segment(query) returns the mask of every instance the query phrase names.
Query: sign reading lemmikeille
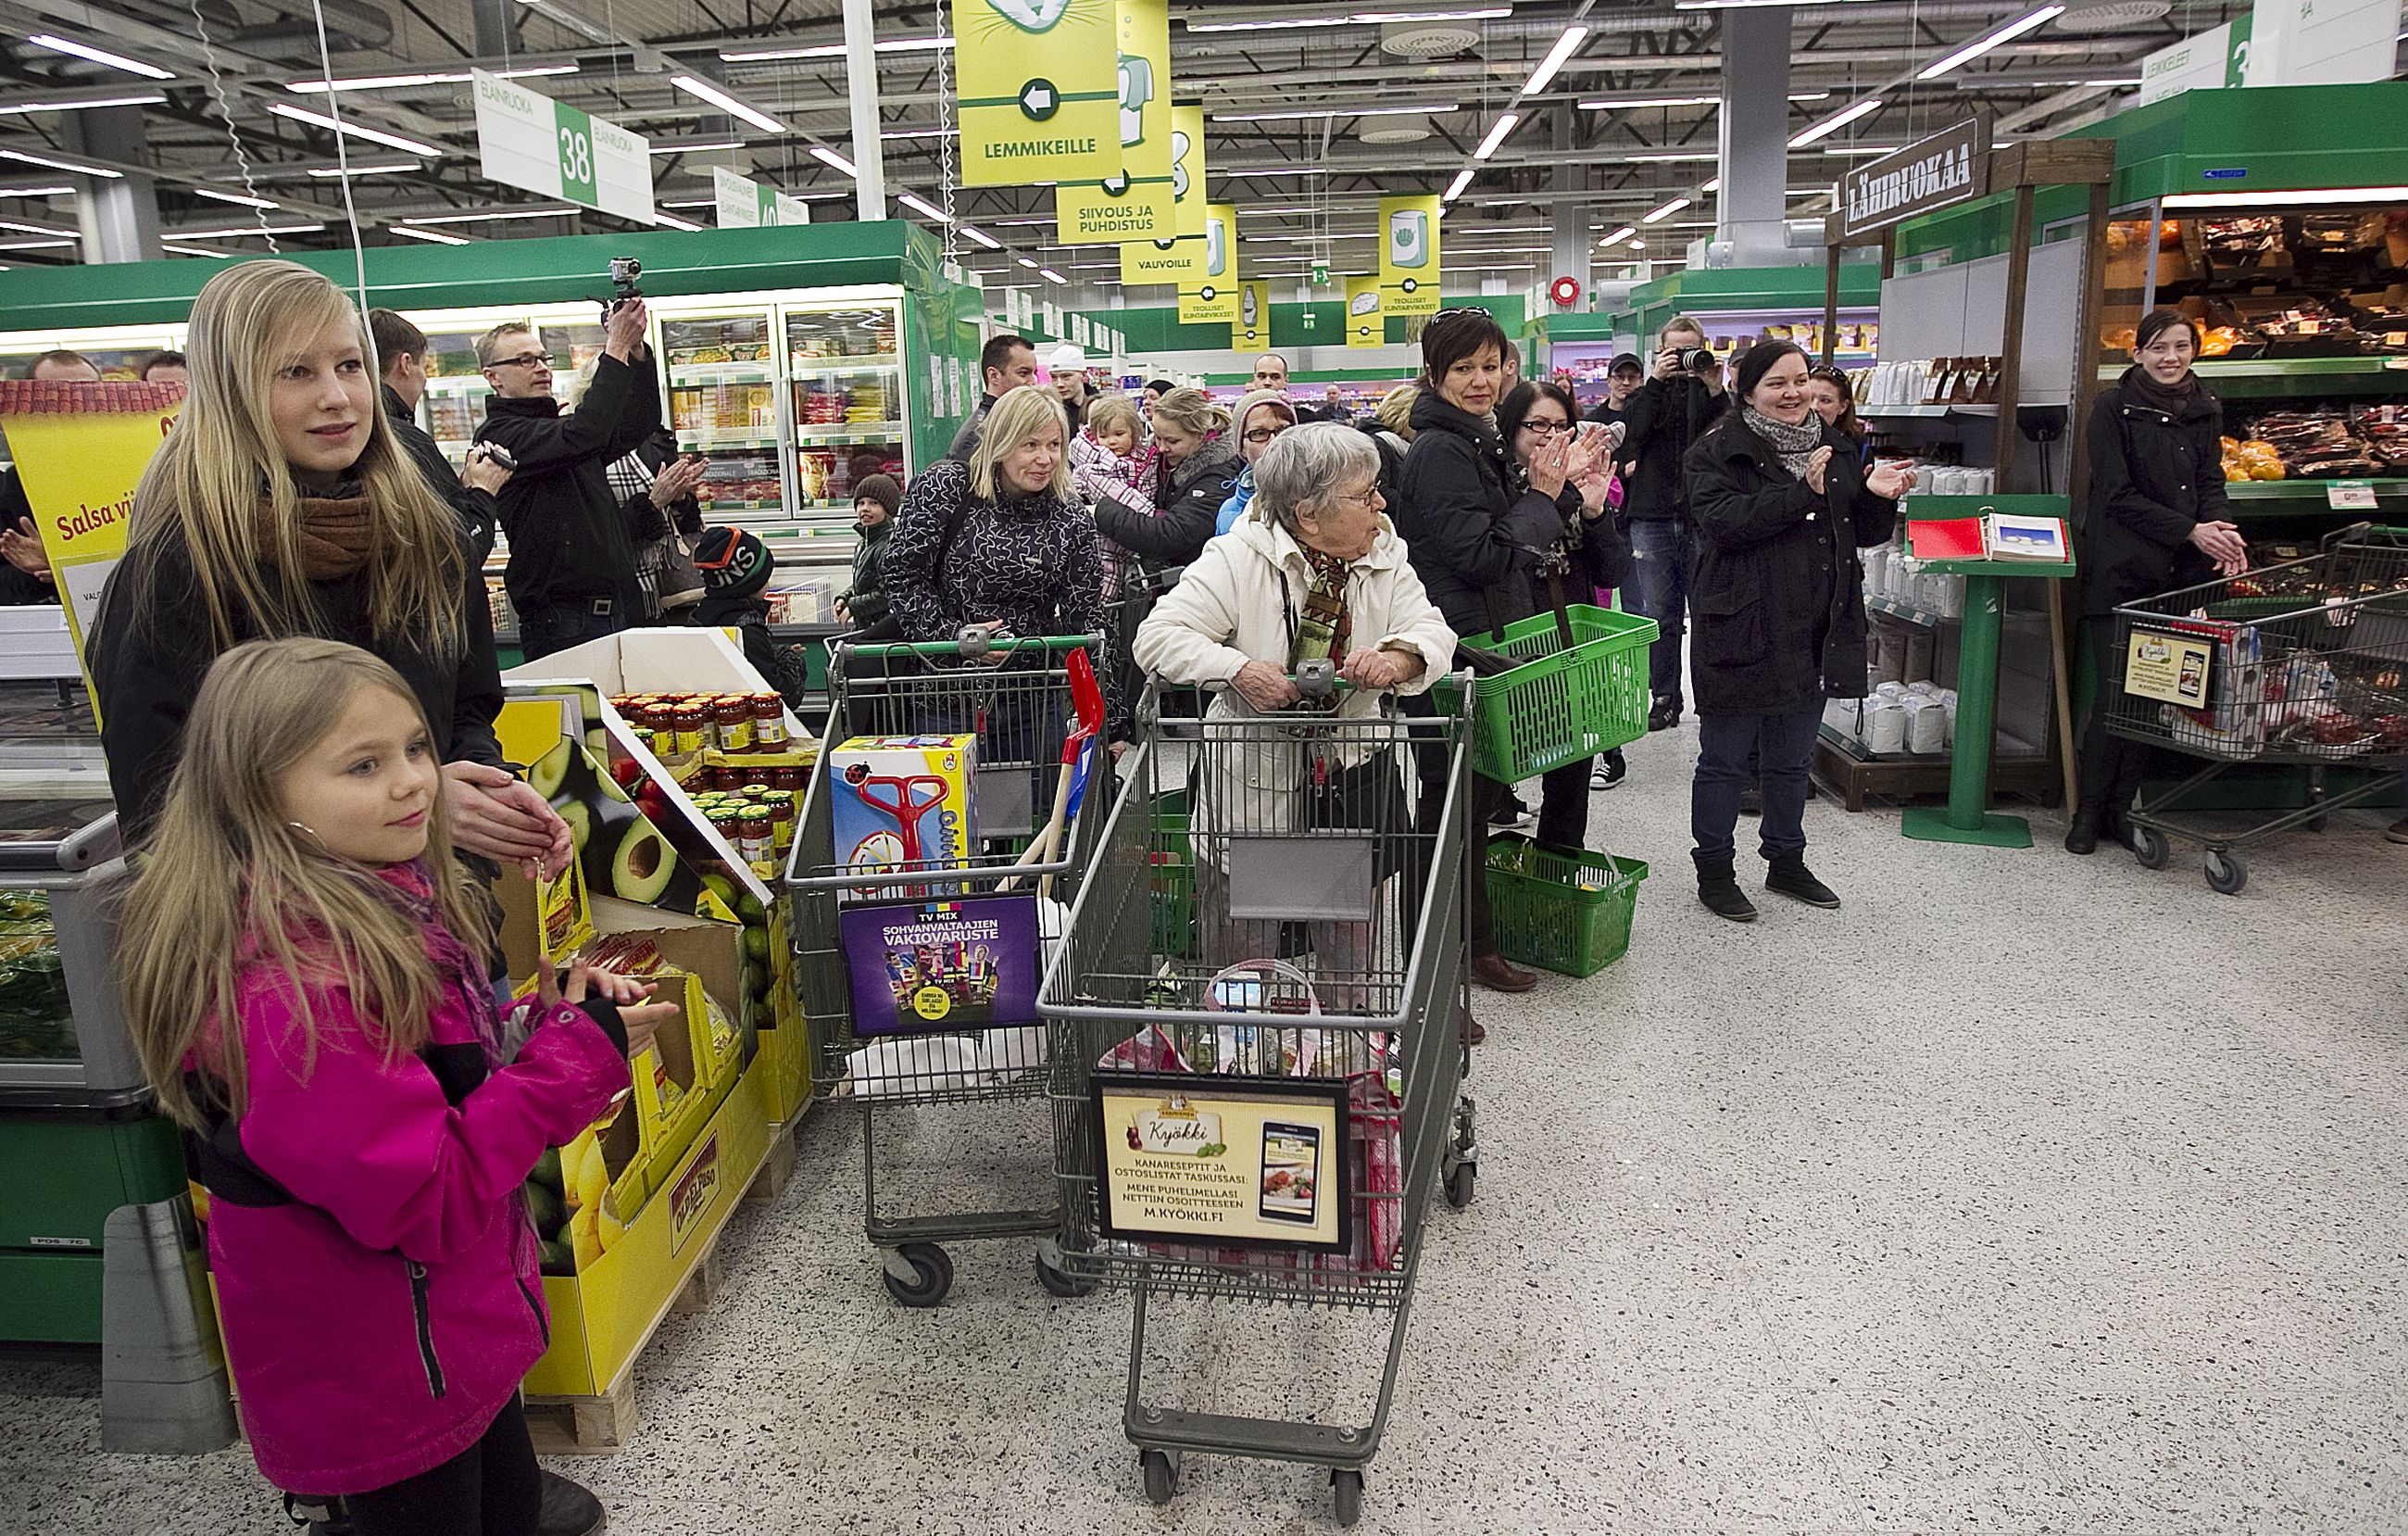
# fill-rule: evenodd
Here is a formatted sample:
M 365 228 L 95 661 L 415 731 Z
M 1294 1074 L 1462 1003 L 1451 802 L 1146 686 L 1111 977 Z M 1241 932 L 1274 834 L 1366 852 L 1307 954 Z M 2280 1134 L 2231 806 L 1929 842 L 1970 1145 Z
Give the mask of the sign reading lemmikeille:
M 1985 194 L 1991 141 L 1986 121 L 1976 117 L 1849 170 L 1842 178 L 1839 221 L 1841 236 L 1851 238 L 1885 230 L 1906 220 Z

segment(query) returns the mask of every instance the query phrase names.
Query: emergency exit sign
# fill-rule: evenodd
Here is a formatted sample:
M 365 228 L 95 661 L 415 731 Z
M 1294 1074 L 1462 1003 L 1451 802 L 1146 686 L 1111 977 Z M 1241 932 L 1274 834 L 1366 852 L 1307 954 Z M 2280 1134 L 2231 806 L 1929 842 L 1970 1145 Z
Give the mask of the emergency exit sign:
M 509 79 L 480 70 L 472 72 L 481 174 L 488 179 L 649 224 L 655 221 L 648 139 Z

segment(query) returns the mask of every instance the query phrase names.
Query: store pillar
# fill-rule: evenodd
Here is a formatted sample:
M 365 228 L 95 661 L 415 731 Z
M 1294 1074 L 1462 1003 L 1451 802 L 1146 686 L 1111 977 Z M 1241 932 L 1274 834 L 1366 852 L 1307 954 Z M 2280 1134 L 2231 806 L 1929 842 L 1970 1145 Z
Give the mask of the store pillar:
M 843 10 L 852 136 L 851 158 L 857 170 L 857 217 L 864 221 L 879 221 L 887 218 L 879 107 L 879 78 L 874 44 L 874 21 L 870 0 L 844 0 Z
M 1552 277 L 1570 276 L 1579 282 L 1585 296 L 1592 280 L 1593 233 L 1588 204 L 1568 194 L 1588 191 L 1590 169 L 1575 150 L 1572 112 L 1559 106 L 1553 114 L 1556 162 L 1554 179 L 1559 196 L 1552 210 Z
M 1740 267 L 1794 266 L 1799 258 L 1787 249 L 1784 229 L 1792 10 L 1786 7 L 1743 7 L 1723 10 L 1724 46 L 1721 107 L 1718 124 L 1721 186 L 1717 197 L 1717 240 L 1729 245 L 1729 266 Z
M 154 182 L 150 176 L 132 171 L 119 178 L 77 177 L 77 212 L 82 238 L 82 261 L 94 264 L 159 260 L 163 255 Z M 121 106 L 65 114 L 65 138 L 69 150 L 101 162 L 121 165 L 143 165 L 150 159 L 142 108 Z

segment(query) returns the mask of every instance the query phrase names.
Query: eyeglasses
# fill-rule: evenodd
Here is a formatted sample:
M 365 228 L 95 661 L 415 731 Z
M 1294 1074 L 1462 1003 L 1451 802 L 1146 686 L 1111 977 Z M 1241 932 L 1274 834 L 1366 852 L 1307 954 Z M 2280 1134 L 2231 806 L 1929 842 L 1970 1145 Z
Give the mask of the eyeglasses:
M 1572 423 L 1549 420 L 1526 420 L 1520 424 L 1520 430 L 1540 435 L 1567 434 L 1576 430 Z
M 1244 440 L 1252 444 L 1260 445 L 1268 443 L 1279 434 L 1288 429 L 1292 423 L 1283 423 L 1277 426 L 1250 428 L 1244 435 Z
M 1808 379 L 1844 385 L 1847 381 L 1845 374 L 1836 366 L 1826 365 L 1817 365 L 1808 370 Z
M 549 367 L 553 363 L 553 355 L 546 352 L 523 353 L 515 357 L 494 360 L 489 366 Z
M 1368 510 L 1376 510 L 1382 498 L 1382 495 L 1376 483 L 1359 495 L 1333 495 L 1332 499 L 1340 503 L 1356 505 Z

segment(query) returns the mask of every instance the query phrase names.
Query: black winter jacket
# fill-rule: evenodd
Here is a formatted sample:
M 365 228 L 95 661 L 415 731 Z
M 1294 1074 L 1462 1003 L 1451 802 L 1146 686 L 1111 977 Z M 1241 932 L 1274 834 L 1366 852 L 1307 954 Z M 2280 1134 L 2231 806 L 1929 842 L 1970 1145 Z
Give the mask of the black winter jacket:
M 453 510 L 473 547 L 477 565 L 481 566 L 494 550 L 499 508 L 493 493 L 465 486 L 435 439 L 418 424 L 412 411 L 388 384 L 380 387 L 383 408 L 390 426 L 417 467 L 431 491 Z
M 55 583 L 0 561 L 0 606 L 21 606 L 59 602 Z M 0 473 L 0 528 L 18 530 L 21 520 L 30 519 L 33 513 L 18 470 L 13 465 Z
M 887 544 L 894 531 L 896 519 L 892 514 L 870 527 L 855 526 L 857 541 L 852 567 L 851 585 L 838 598 L 846 604 L 853 627 L 866 628 L 887 618 L 891 606 L 882 585 L 882 565 Z
M 1884 543 L 1896 528 L 1897 504 L 1868 491 L 1853 440 L 1827 427 L 1821 438 L 1832 450 L 1822 495 L 1790 474 L 1771 445 L 1732 413 L 1693 445 L 1687 462 L 1687 495 L 1699 543 L 1699 562 L 1690 591 L 1690 663 L 1698 714 L 1711 716 L 1789 713 L 1818 708 L 1826 697 L 1859 697 L 1867 685 L 1866 620 L 1858 548 Z
M 219 653 L 186 547 L 176 536 L 137 545 L 109 577 L 90 646 L 90 662 L 103 724 L 102 742 L 125 841 L 130 845 L 148 834 L 159 812 L 180 750 L 180 734 L 206 672 Z M 310 635 L 359 646 L 393 665 L 423 707 L 443 758 L 498 765 L 504 760 L 493 726 L 502 702 L 487 592 L 480 569 L 471 563 L 464 574 L 462 654 L 451 659 L 379 639 L 368 623 L 366 574 L 310 584 L 320 617 Z M 235 615 L 236 640 L 264 638 L 251 618 Z
M 1154 566 L 1180 567 L 1193 561 L 1215 534 L 1219 511 L 1241 468 L 1236 452 L 1224 438 L 1211 437 L 1183 461 L 1165 471 L 1157 459 L 1151 489 L 1159 512 L 1151 518 L 1106 497 L 1095 509 L 1097 531 Z
M 657 374 L 649 362 L 624 363 L 605 354 L 577 411 L 564 415 L 553 398 L 493 398 L 476 437 L 504 446 L 517 461 L 517 473 L 497 497 L 499 521 L 510 551 L 504 581 L 521 615 L 582 610 L 595 598 L 612 598 L 627 624 L 640 623 L 647 607 L 636 573 L 633 542 L 621 498 L 611 490 L 607 467 L 637 448 L 662 424 Z
M 1527 489 L 1488 418 L 1471 416 L 1426 389 L 1416 397 L 1411 419 L 1416 434 L 1408 448 L 1390 516 L 1429 596 L 1459 636 L 1469 640 L 1541 610 L 1536 571 L 1565 532 L 1565 511 L 1556 502 Z
M 881 576 L 894 616 L 912 641 L 953 640 L 966 624 L 997 622 L 1024 637 L 1083 635 L 1102 628 L 1101 555 L 1093 520 L 1085 507 L 1046 494 L 980 499 L 970 491 L 968 467 L 951 459 L 940 461 L 912 481 L 887 544 Z
M 2085 616 L 2104 616 L 2120 605 L 2214 579 L 2214 563 L 2187 540 L 2199 523 L 2226 520 L 2229 507 L 2221 468 L 2221 408 L 2203 383 L 2193 391 L 2187 408 L 2175 417 L 2143 404 L 2128 386 L 2137 366 L 2098 397 L 2088 423 L 2088 492 L 2081 527 L 2080 576 Z
M 1728 390 L 1716 394 L 1694 378 L 1684 376 L 1668 380 L 1650 377 L 1634 395 L 1626 411 L 1627 434 L 1615 461 L 1623 467 L 1626 493 L 1624 514 L 1633 521 L 1670 519 L 1691 510 L 1684 467 L 1692 445 L 1724 417 L 1731 403 Z

